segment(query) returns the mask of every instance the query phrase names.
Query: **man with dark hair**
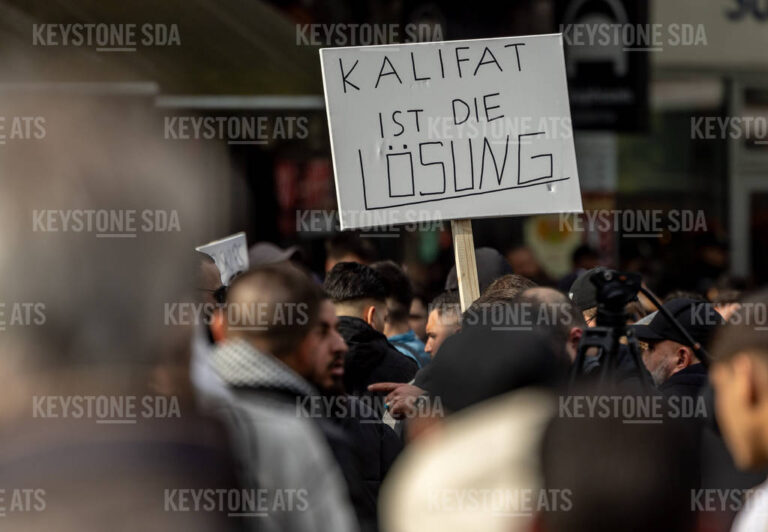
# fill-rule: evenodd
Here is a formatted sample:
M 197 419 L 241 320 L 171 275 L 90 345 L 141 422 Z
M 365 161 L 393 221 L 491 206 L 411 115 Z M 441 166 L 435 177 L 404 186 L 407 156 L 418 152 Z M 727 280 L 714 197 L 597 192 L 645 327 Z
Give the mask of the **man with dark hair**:
M 742 302 L 741 307 L 735 311 L 729 323 L 720 329 L 716 335 L 711 351 L 712 361 L 710 379 L 714 388 L 716 416 L 723 437 L 736 465 L 743 470 L 764 470 L 768 463 L 768 329 L 766 321 L 766 309 L 768 305 L 768 291 L 764 290 Z M 765 530 L 768 525 L 768 480 L 755 489 L 746 507 L 736 518 L 732 530 L 738 532 Z
M 460 330 L 461 324 L 461 311 L 458 291 L 446 291 L 437 296 L 430 304 L 429 309 L 427 328 L 427 342 L 425 350 L 433 360 L 445 340 Z M 431 372 L 431 364 L 422 368 L 417 372 L 413 381 L 409 383 L 383 382 L 370 385 L 368 390 L 387 394 L 385 400 L 390 414 L 396 418 L 406 416 L 412 411 L 417 399 L 426 393 L 424 386 L 429 381 Z
M 430 304 L 429 309 L 427 328 L 427 342 L 425 350 L 433 359 L 443 342 L 450 336 L 458 332 L 461 326 L 461 311 L 459 295 L 457 291 L 446 291 L 437 296 Z
M 358 232 L 351 231 L 343 231 L 335 234 L 325 242 L 326 255 L 325 270 L 328 273 L 338 262 L 355 262 L 368 265 L 376 259 L 376 250 L 369 240 L 362 238 Z
M 324 285 L 325 289 L 332 300 L 339 319 L 339 330 L 349 348 L 344 365 L 344 382 L 347 392 L 353 395 L 369 395 L 367 387 L 371 384 L 384 381 L 389 382 L 407 382 L 412 379 L 418 368 L 414 361 L 404 356 L 388 342 L 383 333 L 387 315 L 386 302 L 386 290 L 381 276 L 369 266 L 351 262 L 340 262 L 327 273 Z
M 390 342 L 402 353 L 415 361 L 420 368 L 430 362 L 430 357 L 424 350 L 425 346 L 410 327 L 409 318 L 411 303 L 413 299 L 413 292 L 410 281 L 405 273 L 398 265 L 391 261 L 381 261 L 370 265 L 382 277 L 387 293 L 386 301 L 388 314 L 388 318 L 385 323 L 384 332 Z
M 236 448 L 243 466 L 244 484 L 264 490 L 269 497 L 286 488 L 301 488 L 308 503 L 302 512 L 292 508 L 270 513 L 258 523 L 267 530 L 356 530 L 357 526 L 342 474 L 328 444 L 328 428 L 305 413 L 301 406 L 318 393 L 311 383 L 331 387 L 343 374 L 343 358 L 346 347 L 336 328 L 334 309 L 321 290 L 309 277 L 296 267 L 284 264 L 259 267 L 238 277 L 229 288 L 223 320 L 214 320 L 216 336 L 224 339 L 212 354 L 213 366 L 232 394 L 219 408 L 220 415 L 231 424 L 238 437 Z

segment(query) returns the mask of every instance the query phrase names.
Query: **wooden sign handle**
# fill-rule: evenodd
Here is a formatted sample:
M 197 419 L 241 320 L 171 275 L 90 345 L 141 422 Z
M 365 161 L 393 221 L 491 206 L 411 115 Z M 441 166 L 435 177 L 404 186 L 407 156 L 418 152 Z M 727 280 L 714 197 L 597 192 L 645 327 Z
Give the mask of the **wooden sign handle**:
M 451 220 L 451 224 L 457 276 L 461 308 L 463 313 L 480 294 L 471 219 L 460 219 L 458 220 Z

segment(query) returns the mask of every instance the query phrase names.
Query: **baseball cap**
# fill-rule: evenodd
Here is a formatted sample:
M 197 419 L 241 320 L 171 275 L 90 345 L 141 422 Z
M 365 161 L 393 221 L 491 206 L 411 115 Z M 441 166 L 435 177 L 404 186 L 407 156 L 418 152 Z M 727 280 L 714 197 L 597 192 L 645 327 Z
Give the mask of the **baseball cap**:
M 579 310 L 583 311 L 598 306 L 597 297 L 597 287 L 590 281 L 593 275 L 600 272 L 605 271 L 605 267 L 599 266 L 585 271 L 576 278 L 569 290 L 568 295 Z
M 680 324 L 691 337 L 695 341 L 706 347 L 717 327 L 725 323 L 722 317 L 709 302 L 685 298 L 676 298 L 668 301 L 662 305 Z M 661 312 L 657 312 L 647 324 L 637 323 L 630 326 L 634 331 L 638 339 L 647 342 L 656 342 L 666 340 L 671 340 L 687 346 L 693 347 L 673 323 Z

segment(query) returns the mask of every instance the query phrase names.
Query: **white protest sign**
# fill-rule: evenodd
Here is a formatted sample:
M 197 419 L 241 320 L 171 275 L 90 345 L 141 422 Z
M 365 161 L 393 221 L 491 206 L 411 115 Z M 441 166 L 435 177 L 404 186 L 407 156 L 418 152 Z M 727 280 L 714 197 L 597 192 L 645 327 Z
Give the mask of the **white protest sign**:
M 228 285 L 232 277 L 235 273 L 247 271 L 249 264 L 246 239 L 244 231 L 218 240 L 196 247 L 196 251 L 204 253 L 210 256 L 214 261 L 220 272 L 221 280 L 224 285 Z
M 572 132 L 561 34 L 522 37 L 358 47 L 320 49 L 341 227 L 345 229 L 435 220 L 582 211 L 581 199 Z

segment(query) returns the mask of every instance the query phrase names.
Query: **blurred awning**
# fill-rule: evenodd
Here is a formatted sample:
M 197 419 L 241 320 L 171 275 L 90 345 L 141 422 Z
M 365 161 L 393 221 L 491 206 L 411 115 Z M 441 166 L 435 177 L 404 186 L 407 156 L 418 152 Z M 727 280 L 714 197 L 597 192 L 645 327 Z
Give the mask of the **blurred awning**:
M 297 37 L 296 24 L 269 4 L 252 0 L 213 1 L 209 0 L 136 0 L 108 3 L 103 0 L 0 0 L 0 90 L 33 90 L 49 86 L 69 90 L 115 90 L 156 92 L 159 100 L 168 106 L 215 107 L 237 104 L 249 107 L 254 105 L 279 106 L 308 105 L 322 108 L 322 86 L 318 48 L 302 44 Z M 100 49 L 96 46 L 64 44 L 63 30 L 76 23 L 113 25 L 118 28 L 134 23 L 138 45 L 133 49 Z M 52 24 L 52 39 L 48 40 L 47 27 L 41 32 L 38 24 Z M 174 25 L 179 39 L 172 39 L 169 30 Z

